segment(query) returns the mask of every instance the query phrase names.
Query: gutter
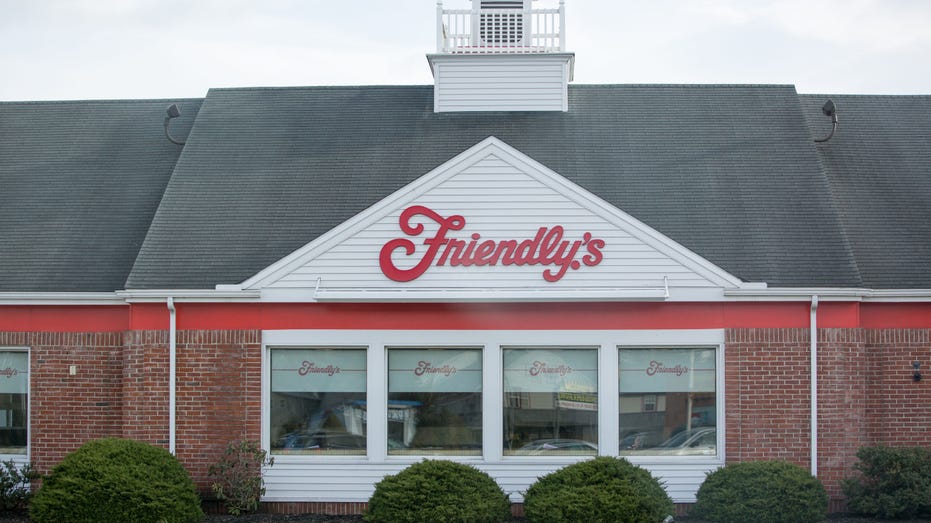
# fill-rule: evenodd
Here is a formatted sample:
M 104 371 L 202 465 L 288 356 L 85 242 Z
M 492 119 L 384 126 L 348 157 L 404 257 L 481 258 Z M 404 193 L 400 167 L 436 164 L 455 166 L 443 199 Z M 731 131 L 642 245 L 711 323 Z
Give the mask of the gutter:
M 813 295 L 817 295 L 821 301 L 851 301 L 874 302 L 926 302 L 931 301 L 931 289 L 886 289 L 809 287 L 789 288 L 767 287 L 756 288 L 752 287 L 724 289 L 725 300 L 732 301 L 809 301 Z
M 818 466 L 818 394 L 817 371 L 818 367 L 817 358 L 817 319 L 818 295 L 811 295 L 810 318 L 811 368 L 810 373 L 811 405 L 810 409 L 811 417 L 810 423 L 811 427 L 811 474 L 817 478 Z
M 173 297 L 167 297 L 167 305 L 169 313 L 169 451 L 172 455 L 176 455 L 176 348 L 176 310 Z
M 227 289 L 223 290 L 205 289 L 144 289 L 142 290 L 124 290 L 118 291 L 114 293 L 126 303 L 161 302 L 170 296 L 187 302 L 196 302 L 215 303 L 260 301 L 261 296 L 260 291 L 246 290 L 233 290 Z
M 93 305 L 97 306 L 118 305 L 125 305 L 126 301 L 113 292 L 89 293 L 45 292 L 0 292 L 0 305 L 23 305 L 27 306 L 38 305 Z

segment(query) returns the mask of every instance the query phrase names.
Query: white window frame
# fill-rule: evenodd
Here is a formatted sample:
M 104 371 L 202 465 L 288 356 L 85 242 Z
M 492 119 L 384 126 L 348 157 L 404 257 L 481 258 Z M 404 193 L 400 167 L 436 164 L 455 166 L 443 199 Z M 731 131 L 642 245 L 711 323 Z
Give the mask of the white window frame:
M 26 382 L 27 406 L 27 424 L 26 428 L 27 432 L 26 450 L 24 454 L 20 454 L 0 453 L 0 461 L 7 461 L 11 460 L 20 465 L 24 465 L 31 462 L 31 429 L 33 422 L 33 415 L 31 405 L 32 400 L 31 385 L 31 378 L 32 374 L 31 363 L 31 351 L 30 347 L 16 346 L 0 346 L 0 352 L 19 352 L 26 353 L 27 365 L 27 378 Z
M 630 462 L 647 465 L 676 465 L 721 466 L 725 461 L 725 445 L 724 329 L 680 330 L 575 330 L 569 331 L 507 330 L 272 330 L 263 332 L 262 407 L 262 447 L 269 450 L 270 368 L 270 348 L 306 347 L 351 348 L 367 348 L 368 440 L 367 455 L 358 457 L 328 456 L 276 455 L 276 463 L 288 464 L 337 462 L 344 463 L 377 464 L 389 463 L 402 464 L 419 462 L 420 456 L 387 456 L 387 348 L 392 347 L 483 347 L 483 456 L 449 456 L 452 460 L 490 464 L 530 462 L 544 464 L 572 463 L 585 458 L 577 456 L 539 456 L 525 457 L 503 456 L 503 347 L 598 347 L 598 391 L 599 455 L 617 456 L 619 441 L 619 392 L 618 377 L 619 349 L 626 347 L 713 347 L 716 351 L 716 372 L 717 454 L 713 456 L 625 456 Z

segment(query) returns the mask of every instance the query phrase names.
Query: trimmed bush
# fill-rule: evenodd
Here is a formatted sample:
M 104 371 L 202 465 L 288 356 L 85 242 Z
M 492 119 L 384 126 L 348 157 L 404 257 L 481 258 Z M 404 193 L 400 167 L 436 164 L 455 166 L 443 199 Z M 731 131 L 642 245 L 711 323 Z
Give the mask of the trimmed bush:
M 855 513 L 885 519 L 899 519 L 931 516 L 931 449 L 918 447 L 906 448 L 878 447 L 863 447 L 858 450 L 857 455 L 859 461 L 854 468 L 860 473 L 859 477 L 842 481 L 843 492 L 848 498 L 848 509 Z
M 709 474 L 697 492 L 697 501 L 690 515 L 719 523 L 743 523 L 751 521 L 759 523 L 799 523 L 818 522 L 827 518 L 828 498 L 822 483 L 801 466 L 782 461 L 759 461 L 730 464 Z
M 42 486 L 32 499 L 29 516 L 35 523 L 129 523 L 181 523 L 196 522 L 204 517 L 193 483 L 187 472 L 167 450 L 140 442 L 129 440 L 109 438 L 91 441 L 66 456 L 44 480 Z
M 510 519 L 510 503 L 507 496 L 489 475 L 470 466 L 445 460 L 425 460 L 414 464 L 395 475 L 389 475 L 376 484 L 375 491 L 370 500 L 364 520 L 375 523 L 451 523 L 455 522 L 498 523 Z
M 659 481 L 644 469 L 634 465 L 622 458 L 598 457 L 594 459 L 570 465 L 540 478 L 527 491 L 524 497 L 524 510 L 528 521 L 535 523 L 619 522 L 642 523 L 660 522 L 673 513 L 675 507 Z

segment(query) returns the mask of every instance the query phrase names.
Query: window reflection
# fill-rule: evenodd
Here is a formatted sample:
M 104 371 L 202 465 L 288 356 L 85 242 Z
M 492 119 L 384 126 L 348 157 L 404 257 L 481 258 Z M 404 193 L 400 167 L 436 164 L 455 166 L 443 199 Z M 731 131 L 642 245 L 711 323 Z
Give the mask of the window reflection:
M 597 350 L 569 348 L 514 348 L 503 350 L 504 370 L 504 454 L 509 456 L 520 455 L 597 455 L 598 428 L 597 421 Z
M 664 348 L 660 349 L 619 349 L 619 423 L 620 437 L 619 454 L 624 455 L 716 455 L 717 451 L 715 378 L 716 380 L 715 349 L 699 349 Z
M 388 454 L 396 455 L 482 455 L 482 349 L 450 349 L 442 348 L 420 349 L 395 348 L 388 351 L 389 372 L 388 377 Z
M 367 408 L 366 401 L 366 351 L 362 349 L 271 349 L 271 391 L 270 430 L 272 454 L 351 455 L 366 455 Z
M 28 433 L 28 352 L 22 351 L 0 351 L 0 454 L 26 454 Z

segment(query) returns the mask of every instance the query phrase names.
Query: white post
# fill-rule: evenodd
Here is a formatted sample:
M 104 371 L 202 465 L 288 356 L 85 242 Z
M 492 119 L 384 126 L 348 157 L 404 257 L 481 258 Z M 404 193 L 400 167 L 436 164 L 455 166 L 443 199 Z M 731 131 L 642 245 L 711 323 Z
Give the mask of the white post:
M 445 44 L 443 21 L 443 4 L 442 0 L 437 0 L 436 7 L 437 26 L 436 31 L 436 52 L 440 53 L 444 52 Z
M 566 49 L 566 36 L 565 13 L 565 0 L 560 0 L 559 6 L 560 32 L 560 51 L 565 53 Z
M 529 0 L 525 0 L 523 4 L 522 15 L 522 26 L 521 45 L 526 49 L 531 47 L 533 31 L 531 13 L 531 6 Z
M 471 47 L 476 48 L 482 45 L 480 31 L 480 0 L 472 0 L 471 33 Z

